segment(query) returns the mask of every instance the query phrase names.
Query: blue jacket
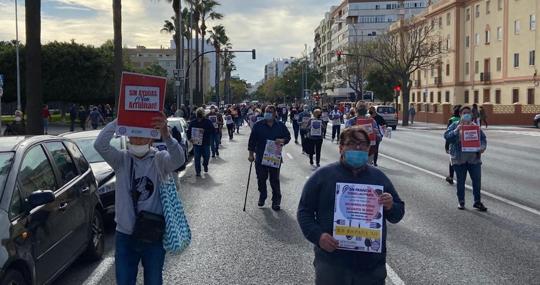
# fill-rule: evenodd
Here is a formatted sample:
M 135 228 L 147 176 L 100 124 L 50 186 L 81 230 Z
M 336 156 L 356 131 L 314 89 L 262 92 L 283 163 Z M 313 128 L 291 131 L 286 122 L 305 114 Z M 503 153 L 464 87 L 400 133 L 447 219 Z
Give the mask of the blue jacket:
M 467 162 L 474 164 L 481 163 L 481 152 L 475 153 L 462 153 L 461 147 L 460 132 L 455 130 L 460 123 L 459 121 L 450 125 L 444 135 L 446 142 L 449 143 L 449 152 L 452 160 L 452 164 L 463 164 Z M 481 129 L 480 131 L 481 149 L 484 150 L 487 148 L 487 139 L 483 131 Z
M 273 125 L 270 127 L 266 122 L 266 120 L 262 120 L 254 124 L 254 125 L 249 138 L 248 150 L 256 153 L 256 163 L 260 165 L 264 153 L 267 141 L 268 140 L 284 139 L 285 143 L 283 144 L 288 144 L 291 139 L 290 133 L 288 129 L 284 123 L 275 120 Z

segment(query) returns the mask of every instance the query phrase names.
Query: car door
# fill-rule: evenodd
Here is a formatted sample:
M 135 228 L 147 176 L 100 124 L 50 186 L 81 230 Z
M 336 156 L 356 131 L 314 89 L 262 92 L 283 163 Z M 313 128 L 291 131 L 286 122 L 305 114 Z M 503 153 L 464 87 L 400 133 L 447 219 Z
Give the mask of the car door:
M 86 180 L 82 178 L 73 159 L 63 143 L 59 141 L 45 143 L 44 145 L 51 157 L 54 165 L 54 169 L 59 179 L 59 190 L 62 194 L 61 209 L 65 218 L 63 222 L 64 226 L 68 228 L 68 237 L 64 246 L 74 255 L 84 246 L 88 238 L 88 231 L 89 227 L 88 222 L 90 220 L 88 206 L 85 202 L 85 198 L 90 194 L 90 188 L 87 184 Z
M 57 178 L 53 170 L 53 166 L 47 154 L 41 145 L 36 145 L 29 149 L 25 154 L 22 160 L 17 179 L 17 187 L 23 201 L 35 191 L 40 190 L 50 190 L 55 192 L 55 201 L 45 205 L 30 210 L 29 214 L 20 219 L 19 223 L 25 226 L 29 234 L 32 244 L 33 258 L 35 262 L 37 283 L 40 284 L 50 279 L 56 272 L 62 268 L 69 258 L 71 254 L 65 245 L 68 241 L 69 229 L 64 222 L 67 219 L 62 209 L 63 203 L 66 198 L 66 193 L 59 191 Z

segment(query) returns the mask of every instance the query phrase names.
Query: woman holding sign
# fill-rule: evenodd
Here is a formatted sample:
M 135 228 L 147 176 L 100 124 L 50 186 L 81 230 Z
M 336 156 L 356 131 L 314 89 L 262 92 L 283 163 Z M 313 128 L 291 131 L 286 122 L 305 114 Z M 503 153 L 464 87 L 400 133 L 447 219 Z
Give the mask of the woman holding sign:
M 461 120 L 450 125 L 443 136 L 450 145 L 450 151 L 451 161 L 457 177 L 457 187 L 458 209 L 465 210 L 465 183 L 468 172 L 472 181 L 474 201 L 473 207 L 481 211 L 488 211 L 481 201 L 481 154 L 487 149 L 487 140 L 485 135 L 478 125 L 474 124 L 471 108 L 467 106 L 463 106 L 460 110 Z
M 310 159 L 310 164 L 313 166 L 314 163 L 313 158 L 314 153 L 316 157 L 316 166 L 320 168 L 320 162 L 321 152 L 323 140 L 323 122 L 321 118 L 321 110 L 317 107 L 313 112 L 313 117 L 308 123 L 309 128 L 308 137 L 308 141 L 306 149 Z
M 315 272 L 315 284 L 320 285 L 349 284 L 385 284 L 386 272 L 386 252 L 387 222 L 397 223 L 404 217 L 405 207 L 389 178 L 381 171 L 367 164 L 370 140 L 366 129 L 356 126 L 344 130 L 341 134 L 339 150 L 341 156 L 339 161 L 323 167 L 310 176 L 304 187 L 298 208 L 297 217 L 300 227 L 307 240 L 314 244 L 315 258 L 314 262 Z

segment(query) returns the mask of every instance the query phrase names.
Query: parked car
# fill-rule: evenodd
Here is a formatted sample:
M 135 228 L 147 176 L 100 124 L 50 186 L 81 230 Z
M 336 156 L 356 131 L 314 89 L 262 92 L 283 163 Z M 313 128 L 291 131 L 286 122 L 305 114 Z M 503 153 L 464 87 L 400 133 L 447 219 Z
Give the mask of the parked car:
M 98 129 L 94 131 L 61 134 L 61 136 L 68 138 L 74 141 L 78 146 L 89 163 L 96 178 L 98 185 L 98 193 L 102 204 L 107 214 L 110 214 L 114 212 L 115 199 L 116 179 L 114 170 L 102 157 L 94 148 L 93 144 L 100 132 Z M 127 141 L 126 137 L 123 136 L 119 137 L 114 137 L 111 141 L 112 146 L 120 150 L 127 148 Z
M 376 110 L 377 113 L 382 117 L 383 117 L 387 124 L 387 126 L 392 127 L 393 130 L 396 130 L 398 122 L 398 119 L 396 109 L 392 106 L 382 105 L 378 105 L 380 106 L 375 106 Z
M 97 194 L 97 183 L 89 164 L 75 143 L 69 139 L 51 136 L 37 136 L 33 137 L 0 137 L 0 241 L 0 284 L 18 284 L 23 285 L 51 283 L 81 255 L 90 260 L 100 259 L 104 251 L 104 231 L 102 215 L 102 206 Z
M 539 128 L 540 124 L 540 114 L 537 114 L 534 118 L 534 124 L 536 128 Z

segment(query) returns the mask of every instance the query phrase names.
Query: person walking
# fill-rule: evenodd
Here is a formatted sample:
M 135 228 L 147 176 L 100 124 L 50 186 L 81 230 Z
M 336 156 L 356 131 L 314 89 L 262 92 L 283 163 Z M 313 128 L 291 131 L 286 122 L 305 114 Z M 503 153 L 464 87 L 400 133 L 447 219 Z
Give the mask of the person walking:
M 218 113 L 216 108 L 212 105 L 210 112 L 207 117 L 208 117 L 213 124 L 214 130 L 212 133 L 211 138 L 211 148 L 212 158 L 219 157 L 219 148 L 221 141 L 223 122 L 223 116 L 219 113 Z
M 193 143 L 194 159 L 195 169 L 197 178 L 201 176 L 201 158 L 203 159 L 202 164 L 205 173 L 208 173 L 208 167 L 210 156 L 210 149 L 212 142 L 212 134 L 215 130 L 213 125 L 211 121 L 204 116 L 205 112 L 203 108 L 198 108 L 196 111 L 196 118 L 190 122 L 188 129 L 187 134 L 188 139 Z
M 466 126 L 475 126 L 471 108 L 467 106 L 463 106 L 460 110 L 461 120 L 450 125 L 444 135 L 445 140 L 449 142 L 450 146 L 450 153 L 452 164 L 457 176 L 457 187 L 458 209 L 462 210 L 465 209 L 465 183 L 468 172 L 472 181 L 474 201 L 473 207 L 481 211 L 488 211 L 481 201 L 481 169 L 482 163 L 481 156 L 485 151 L 487 147 L 487 140 L 484 132 L 480 129 L 477 135 L 481 146 L 479 151 L 469 152 L 463 150 L 461 141 L 462 133 L 462 129 Z
M 283 105 L 281 113 L 281 120 L 285 125 L 287 122 L 287 118 L 289 113 L 287 105 Z
M 297 106 L 293 106 L 291 109 L 290 114 L 290 118 L 293 128 L 294 137 L 295 141 L 295 144 L 298 144 L 298 137 L 300 129 L 299 120 L 299 113 L 300 113 Z
M 366 120 L 370 121 L 370 125 L 366 126 L 366 132 L 367 130 L 371 140 L 371 146 L 372 146 L 369 150 L 369 164 L 373 164 L 375 155 L 375 151 L 376 141 L 380 139 L 381 135 L 378 125 L 374 119 L 367 116 L 368 112 L 367 106 L 364 101 L 359 101 L 356 106 L 356 108 L 351 108 L 350 113 L 350 117 L 345 124 L 345 128 L 351 127 L 357 125 L 359 120 Z
M 227 130 L 228 130 L 229 140 L 233 140 L 234 136 L 235 127 L 233 118 L 232 117 L 230 108 L 225 111 L 225 119 Z
M 86 130 L 86 126 L 87 120 L 88 115 L 84 107 L 84 106 L 81 105 L 79 108 L 78 115 L 79 123 L 82 130 L 84 131 Z
M 117 121 L 115 120 L 108 124 L 99 134 L 94 144 L 95 149 L 114 170 L 116 174 L 115 209 L 116 234 L 115 241 L 115 267 L 116 284 L 125 285 L 136 285 L 139 265 L 141 262 L 144 273 L 144 284 L 159 285 L 163 283 L 162 273 L 165 261 L 165 251 L 162 240 L 165 225 L 159 187 L 164 181 L 163 179 L 183 164 L 186 158 L 178 142 L 170 136 L 166 117 L 163 113 L 153 119 L 153 126 L 160 131 L 163 140 L 167 146 L 167 151 L 158 151 L 151 147 L 153 139 L 137 137 L 128 137 L 129 142 L 127 150 L 119 150 L 110 145 L 117 127 Z M 155 220 L 163 220 L 163 223 L 156 223 Z
M 416 110 L 413 103 L 412 105 L 411 103 L 409 110 L 409 114 L 411 126 L 412 125 L 414 124 L 414 120 L 416 115 Z
M 6 129 L 4 131 L 3 135 L 6 136 L 22 136 L 26 135 L 26 126 L 23 114 L 20 110 L 16 110 L 14 114 L 14 119 L 10 124 L 6 125 Z
M 75 124 L 77 117 L 77 108 L 75 104 L 72 104 L 69 111 L 70 117 L 70 132 L 74 132 L 75 128 Z
M 98 128 L 99 124 L 99 122 L 101 122 L 105 123 L 105 121 L 101 114 L 98 110 L 98 107 L 94 107 L 93 109 L 88 116 L 86 124 L 90 123 L 91 126 L 93 130 L 96 130 Z
M 453 114 L 448 121 L 447 125 L 447 129 L 453 124 L 459 122 L 460 120 L 460 111 L 461 105 L 455 105 L 453 109 Z M 450 158 L 449 165 L 449 174 L 446 178 L 446 181 L 451 185 L 455 184 L 454 183 L 454 172 L 455 174 L 454 168 L 452 164 L 452 160 Z M 449 141 L 445 140 L 445 150 L 447 154 L 450 154 L 450 145 Z
M 41 116 L 42 117 L 44 134 L 46 135 L 48 134 L 48 130 L 49 122 L 51 118 L 51 113 L 50 115 L 49 109 L 47 104 L 45 104 L 42 109 Z
M 330 114 L 330 118 L 332 122 L 332 143 L 337 138 L 338 143 L 341 131 L 341 125 L 343 118 L 343 114 L 336 105 L 333 110 Z
M 325 108 L 321 109 L 321 119 L 323 124 L 322 135 L 323 138 L 326 138 L 327 128 L 330 119 L 329 118 L 329 111 L 328 107 L 323 107 Z
M 298 122 L 300 125 L 300 134 L 302 150 L 302 153 L 307 153 L 306 148 L 310 146 L 306 145 L 310 143 L 307 141 L 307 137 L 309 129 L 308 123 L 311 118 L 311 114 L 307 105 L 303 105 L 303 111 L 299 114 L 298 118 Z
M 479 125 L 481 126 L 483 122 L 485 125 L 486 130 L 488 127 L 487 116 L 485 111 L 482 105 L 481 107 L 480 105 L 479 110 L 479 115 L 480 121 Z
M 320 168 L 305 183 L 298 207 L 297 219 L 303 234 L 307 240 L 314 245 L 315 258 L 313 263 L 315 268 L 315 285 L 361 284 L 384 285 L 386 277 L 387 233 L 387 221 L 394 224 L 401 221 L 405 213 L 405 206 L 389 178 L 382 171 L 367 164 L 370 142 L 368 134 L 363 128 L 356 126 L 345 129 L 341 134 L 339 150 L 340 154 L 339 161 Z M 339 247 L 339 243 L 333 235 L 333 228 L 334 222 L 336 186 L 341 183 L 371 185 L 380 185 L 384 189 L 378 198 L 378 205 L 382 205 L 383 211 L 381 249 L 381 253 L 370 253 L 345 250 Z
M 377 124 L 377 127 L 379 131 L 379 135 L 378 135 L 376 140 L 376 144 L 373 148 L 374 155 L 373 156 L 373 165 L 377 167 L 378 156 L 379 152 L 379 148 L 384 136 L 384 132 L 386 131 L 387 125 L 386 121 L 384 119 L 381 115 L 377 113 L 376 108 L 372 105 L 369 109 L 369 111 L 370 117 L 374 119 Z
M 313 167 L 314 163 L 313 157 L 315 154 L 316 162 L 316 167 L 320 167 L 321 152 L 323 140 L 322 132 L 324 127 L 323 124 L 321 112 L 321 109 L 317 108 L 313 111 L 313 117 L 308 123 L 309 128 L 307 138 L 309 147 L 307 147 L 307 152 L 309 155 L 310 163 Z
M 275 143 L 274 148 L 280 148 L 289 143 L 291 138 L 290 133 L 285 124 L 281 123 L 276 120 L 276 106 L 270 105 L 265 108 L 264 119 L 256 123 L 253 128 L 249 138 L 248 148 L 249 154 L 248 160 L 255 163 L 255 167 L 258 184 L 258 189 L 260 194 L 258 202 L 258 207 L 263 207 L 267 196 L 267 181 L 269 178 L 272 191 L 272 209 L 279 212 L 282 198 L 280 187 L 280 179 L 279 181 L 281 163 L 276 167 L 263 164 L 263 156 L 268 144 Z
M 472 122 L 477 125 L 480 125 L 480 115 L 478 107 L 478 106 L 476 103 L 472 105 L 471 113 L 473 118 Z

